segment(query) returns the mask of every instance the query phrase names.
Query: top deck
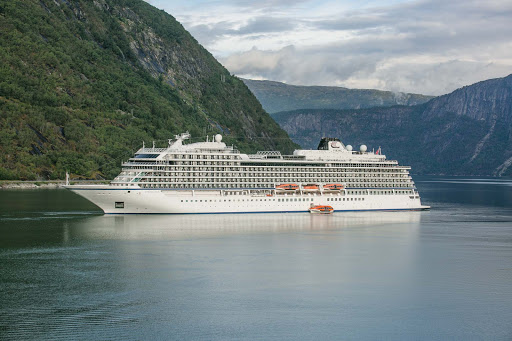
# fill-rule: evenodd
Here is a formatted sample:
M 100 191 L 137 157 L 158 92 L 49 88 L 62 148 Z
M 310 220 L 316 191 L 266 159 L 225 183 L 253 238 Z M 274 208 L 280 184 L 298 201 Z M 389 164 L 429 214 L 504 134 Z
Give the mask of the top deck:
M 190 153 L 199 154 L 236 154 L 235 159 L 246 160 L 268 160 L 283 161 L 287 160 L 300 161 L 364 161 L 377 162 L 386 160 L 386 156 L 380 153 L 380 149 L 376 152 L 368 152 L 366 146 L 362 145 L 358 151 L 354 151 L 350 145 L 346 146 L 337 138 L 322 138 L 317 150 L 295 150 L 292 155 L 283 155 L 278 151 L 260 151 L 255 154 L 242 154 L 237 149 L 232 146 L 228 146 L 222 141 L 222 137 L 219 133 L 210 141 L 208 137 L 206 141 L 187 144 L 182 143 L 186 140 L 190 138 L 190 134 L 185 133 L 176 136 L 175 140 L 169 140 L 169 144 L 167 148 L 149 148 L 143 147 L 136 152 L 135 158 L 143 158 L 160 160 L 169 154 L 175 153 L 186 154 Z

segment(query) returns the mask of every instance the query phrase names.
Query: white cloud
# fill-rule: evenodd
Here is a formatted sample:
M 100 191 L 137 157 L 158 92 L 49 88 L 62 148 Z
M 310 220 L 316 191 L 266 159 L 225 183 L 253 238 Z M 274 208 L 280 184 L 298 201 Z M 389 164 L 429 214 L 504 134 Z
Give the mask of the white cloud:
M 333 85 L 363 88 L 371 88 L 438 95 L 481 80 L 512 74 L 512 11 L 512 1 L 441 0 L 357 2 L 347 1 L 289 1 L 266 0 L 256 2 L 247 0 L 213 1 L 204 0 L 178 1 L 152 0 L 155 6 L 162 8 L 174 16 L 233 73 L 254 78 L 282 81 L 292 84 L 314 85 Z

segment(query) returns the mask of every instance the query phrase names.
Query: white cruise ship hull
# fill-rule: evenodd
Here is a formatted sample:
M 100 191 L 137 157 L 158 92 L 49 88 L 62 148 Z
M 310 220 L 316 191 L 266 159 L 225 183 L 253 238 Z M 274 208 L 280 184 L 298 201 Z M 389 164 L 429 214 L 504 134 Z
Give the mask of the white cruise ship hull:
M 342 192 L 336 193 L 290 193 L 252 194 L 247 191 L 193 190 L 142 189 L 137 187 L 97 186 L 93 185 L 85 186 L 71 185 L 66 188 L 94 203 L 107 214 L 191 214 L 226 213 L 272 213 L 295 212 L 307 212 L 311 205 L 328 205 L 333 207 L 335 212 L 346 211 L 391 210 L 422 210 L 431 208 L 421 204 L 418 194 L 362 195 L 346 195 Z

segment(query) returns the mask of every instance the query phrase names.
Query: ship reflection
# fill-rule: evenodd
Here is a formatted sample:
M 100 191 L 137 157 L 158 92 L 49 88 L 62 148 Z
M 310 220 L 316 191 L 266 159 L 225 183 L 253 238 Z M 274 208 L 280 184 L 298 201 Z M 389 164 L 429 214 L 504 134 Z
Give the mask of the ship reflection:
M 418 227 L 423 215 L 429 212 L 406 211 L 399 212 L 347 212 L 330 215 L 313 215 L 308 213 L 276 214 L 227 214 L 205 215 L 108 215 L 91 217 L 82 221 L 74 232 L 85 238 L 102 239 L 155 239 L 162 238 L 169 239 L 198 236 L 196 237 L 246 233 L 282 232 L 335 231 L 356 228 L 387 226 L 389 227 L 406 225 Z

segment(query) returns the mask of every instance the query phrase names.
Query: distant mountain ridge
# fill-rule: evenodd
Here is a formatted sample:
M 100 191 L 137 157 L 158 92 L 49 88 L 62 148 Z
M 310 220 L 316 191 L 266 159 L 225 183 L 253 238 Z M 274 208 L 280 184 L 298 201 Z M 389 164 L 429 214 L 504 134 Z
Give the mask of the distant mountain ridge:
M 194 138 L 223 133 L 225 142 L 247 152 L 274 149 L 290 152 L 295 146 L 285 133 L 262 108 L 260 104 L 241 80 L 233 76 L 170 15 L 140 0 L 10 0 L 0 2 L 0 137 L 0 179 L 62 179 L 66 170 L 77 176 L 92 178 L 111 178 L 119 172 L 121 161 L 127 159 L 143 141 L 157 140 L 157 145 L 165 145 L 175 134 L 189 130 Z
M 304 86 L 290 85 L 283 83 L 274 81 L 242 79 L 244 82 L 259 100 L 266 111 L 272 114 L 283 111 L 287 111 L 303 109 L 357 109 L 375 107 L 381 107 L 399 105 L 414 105 L 424 103 L 433 98 L 433 96 L 368 89 L 350 89 L 342 87 L 324 86 Z
M 277 113 L 272 116 L 289 134 L 292 139 L 306 148 L 315 148 L 320 135 L 341 137 L 345 143 L 357 146 L 364 143 L 375 150 L 380 146 L 385 154 L 390 158 L 399 160 L 401 164 L 411 164 L 413 173 L 426 174 L 501 176 L 512 176 L 512 74 L 506 77 L 484 81 L 456 90 L 452 93 L 435 98 L 426 103 L 413 106 L 400 106 L 354 110 L 328 110 L 324 109 L 304 110 Z

